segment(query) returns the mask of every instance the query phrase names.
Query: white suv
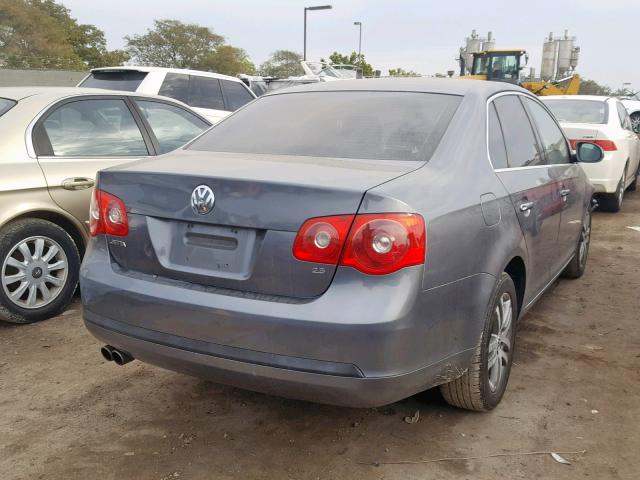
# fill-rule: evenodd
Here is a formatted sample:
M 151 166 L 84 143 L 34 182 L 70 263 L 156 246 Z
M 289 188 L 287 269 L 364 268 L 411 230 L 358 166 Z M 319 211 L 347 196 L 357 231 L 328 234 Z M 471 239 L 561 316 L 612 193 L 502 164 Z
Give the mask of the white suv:
M 617 98 L 600 96 L 574 95 L 570 96 L 548 96 L 540 98 L 556 117 L 569 139 L 574 150 L 578 142 L 589 142 L 600 146 L 604 152 L 603 161 L 596 163 L 580 163 L 600 198 L 600 205 L 603 210 L 614 212 L 620 211 L 625 190 L 635 190 L 640 164 L 640 140 L 633 130 L 629 114 L 621 102 Z
M 182 101 L 213 123 L 217 122 L 242 106 L 256 98 L 255 94 L 238 78 L 209 72 L 169 68 L 133 66 L 122 66 L 94 69 L 77 85 L 81 87 L 88 87 L 145 93 L 165 96 Z

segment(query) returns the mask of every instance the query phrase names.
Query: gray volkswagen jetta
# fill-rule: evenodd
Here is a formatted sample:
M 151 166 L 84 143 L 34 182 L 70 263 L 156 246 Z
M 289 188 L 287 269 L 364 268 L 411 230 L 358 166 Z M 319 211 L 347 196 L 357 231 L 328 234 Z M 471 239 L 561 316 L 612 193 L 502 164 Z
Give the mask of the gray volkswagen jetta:
M 594 145 L 582 142 L 573 156 L 558 123 L 536 97 L 513 85 L 470 80 L 376 79 L 315 84 L 266 95 L 233 114 L 180 151 L 100 171 L 91 209 L 91 242 L 81 268 L 81 285 L 86 327 L 104 343 L 103 357 L 120 365 L 136 359 L 170 369 L 261 392 L 324 403 L 364 407 L 388 404 L 439 384 L 445 400 L 456 407 L 485 411 L 497 406 L 505 390 L 513 358 L 516 321 L 558 276 L 579 277 L 584 271 L 589 246 L 592 189 L 577 161 L 598 161 L 603 153 Z

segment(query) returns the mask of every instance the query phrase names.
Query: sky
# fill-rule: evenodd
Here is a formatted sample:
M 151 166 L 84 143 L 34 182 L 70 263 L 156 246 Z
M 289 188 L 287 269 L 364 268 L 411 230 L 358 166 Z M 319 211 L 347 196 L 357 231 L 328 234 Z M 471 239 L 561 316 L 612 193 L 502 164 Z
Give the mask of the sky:
M 542 43 L 550 31 L 559 37 L 567 28 L 581 50 L 577 71 L 584 77 L 618 88 L 627 82 L 640 91 L 640 66 L 636 32 L 640 27 L 640 0 L 540 0 L 535 2 L 458 0 L 454 1 L 410 0 L 243 0 L 239 1 L 225 0 L 57 0 L 71 10 L 72 15 L 80 22 L 94 24 L 105 32 L 109 49 L 125 48 L 124 35 L 143 34 L 151 27 L 154 19 L 166 18 L 204 25 L 226 38 L 227 43 L 244 49 L 257 66 L 266 60 L 273 51 L 283 49 L 303 51 L 303 10 L 305 6 L 332 4 L 332 10 L 308 12 L 307 56 L 310 61 L 325 58 L 332 52 L 349 53 L 358 49 L 358 27 L 353 25 L 354 20 L 362 22 L 362 52 L 368 62 L 385 74 L 389 68 L 400 67 L 427 75 L 459 69 L 455 60 L 459 48 L 473 28 L 483 35 L 489 30 L 493 32 L 497 48 L 524 47 L 530 54 L 529 65 L 540 71 Z

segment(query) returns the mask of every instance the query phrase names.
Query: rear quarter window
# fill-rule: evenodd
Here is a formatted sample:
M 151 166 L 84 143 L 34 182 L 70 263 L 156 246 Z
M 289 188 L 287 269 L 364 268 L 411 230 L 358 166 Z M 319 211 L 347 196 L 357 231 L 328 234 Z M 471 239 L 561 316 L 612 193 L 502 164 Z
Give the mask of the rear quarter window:
M 254 96 L 250 94 L 248 90 L 242 83 L 225 80 L 221 80 L 220 82 L 223 88 L 227 104 L 226 109 L 230 111 L 234 111 L 248 103 L 254 99 Z
M 17 102 L 13 100 L 8 99 L 0 98 L 0 117 L 18 103 Z
M 107 89 L 121 91 L 136 91 L 146 76 L 148 72 L 132 71 L 107 71 L 103 72 L 93 72 L 87 77 L 82 82 L 79 86 L 82 87 Z

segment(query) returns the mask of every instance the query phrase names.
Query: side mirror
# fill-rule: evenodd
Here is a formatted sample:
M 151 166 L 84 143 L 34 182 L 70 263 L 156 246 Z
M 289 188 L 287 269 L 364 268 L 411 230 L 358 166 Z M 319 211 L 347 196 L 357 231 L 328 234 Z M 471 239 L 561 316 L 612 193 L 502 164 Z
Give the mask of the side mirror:
M 586 142 L 579 142 L 576 147 L 576 151 L 577 161 L 585 163 L 595 163 L 599 162 L 603 159 L 604 153 L 601 147 L 592 143 Z

